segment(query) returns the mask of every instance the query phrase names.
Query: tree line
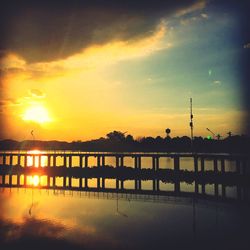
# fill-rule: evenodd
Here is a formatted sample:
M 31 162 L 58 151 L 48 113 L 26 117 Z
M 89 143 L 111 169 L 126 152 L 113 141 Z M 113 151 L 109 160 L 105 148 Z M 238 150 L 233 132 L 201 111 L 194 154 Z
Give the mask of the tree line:
M 120 132 L 121 131 L 112 131 L 105 136 L 98 139 L 86 141 L 74 141 L 70 142 L 60 141 L 51 141 L 29 140 L 22 141 L 8 140 L 4 140 L 0 141 L 0 150 L 28 150 L 32 149 L 49 150 L 63 150 L 86 151 L 118 152 L 200 152 L 213 153 L 217 152 L 230 153 L 248 153 L 250 148 L 250 137 L 243 135 L 231 135 L 223 139 L 217 139 L 198 137 L 194 137 L 193 142 L 189 136 L 175 137 L 171 138 L 169 135 L 164 138 L 160 136 L 154 137 L 142 137 L 135 139 L 132 135 Z

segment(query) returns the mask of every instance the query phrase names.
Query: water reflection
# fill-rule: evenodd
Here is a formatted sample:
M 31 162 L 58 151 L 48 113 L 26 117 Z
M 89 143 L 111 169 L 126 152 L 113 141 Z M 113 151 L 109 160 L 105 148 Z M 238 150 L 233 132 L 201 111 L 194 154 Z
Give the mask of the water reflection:
M 201 249 L 218 249 L 237 245 L 237 249 L 244 249 L 244 244 L 249 244 L 246 229 L 249 224 L 248 207 L 231 206 L 219 203 L 193 201 L 192 199 L 187 199 L 121 194 L 117 194 L 46 190 L 16 189 L 1 189 L 0 197 L 3 202 L 2 213 L 0 220 L 1 240 L 1 245 L 9 249 L 13 247 L 17 249 L 29 248 L 39 243 L 44 247 L 58 246 L 64 249 L 156 249 L 169 247 L 171 249 Z M 32 214 L 29 214 L 29 209 L 32 202 L 34 203 Z
M 97 177 L 99 178 L 92 177 L 76 178 L 69 176 L 62 176 L 32 175 L 0 175 L 0 187 L 19 188 L 57 189 L 60 190 L 85 191 L 98 192 L 125 193 L 139 194 L 162 195 L 170 196 L 191 197 L 195 196 L 200 199 L 215 200 L 219 200 L 225 202 L 250 203 L 250 194 L 249 185 L 245 185 L 238 183 L 218 183 L 214 181 L 207 182 L 197 179 L 188 182 L 178 179 L 169 180 L 155 179 L 141 179 L 136 177 L 132 179 L 111 178 Z
M 249 185 L 237 182 L 237 178 L 243 178 L 243 174 L 233 173 L 231 181 L 219 177 L 218 169 L 223 177 L 230 176 L 221 171 L 225 166 L 226 172 L 235 171 L 236 167 L 235 161 L 218 161 L 216 166 L 213 160 L 205 159 L 205 171 L 213 170 L 217 174 L 209 179 L 209 172 L 204 173 L 204 162 L 200 161 L 197 167 L 199 171 L 194 172 L 194 162 L 188 158 L 180 158 L 180 164 L 175 164 L 174 158 L 141 157 L 140 161 L 132 157 L 118 158 L 105 156 L 105 164 L 101 157 L 87 156 L 84 160 L 78 156 L 60 155 L 50 155 L 44 156 L 43 152 L 33 151 L 21 158 L 17 154 L 11 158 L 1 158 L 4 163 L 1 167 L 0 184 L 1 213 L 0 218 L 0 242 L 2 249 L 42 249 L 46 248 L 73 249 L 242 249 L 249 243 L 248 231 L 249 223 Z M 132 167 L 132 175 L 120 174 L 121 166 Z M 163 169 L 174 169 L 180 165 L 173 178 L 169 178 L 171 171 L 159 172 Z M 142 170 L 133 169 L 141 163 Z M 155 171 L 154 167 L 159 163 L 160 170 Z M 87 164 L 88 168 L 83 168 L 85 159 Z M 14 160 L 18 163 L 26 162 L 13 166 Z M 115 175 L 108 175 L 113 171 L 117 171 Z M 196 174 L 203 174 L 200 178 L 196 178 Z M 111 172 L 104 172 L 104 166 Z M 14 168 L 22 170 L 15 173 Z M 153 171 L 147 173 L 147 167 Z M 180 171 L 185 169 L 191 172 Z M 181 179 L 179 173 L 183 174 Z

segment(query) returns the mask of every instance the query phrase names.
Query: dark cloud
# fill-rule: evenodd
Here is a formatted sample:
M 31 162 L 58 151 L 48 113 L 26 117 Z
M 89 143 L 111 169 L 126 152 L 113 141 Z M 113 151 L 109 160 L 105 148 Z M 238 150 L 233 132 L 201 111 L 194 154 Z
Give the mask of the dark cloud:
M 190 0 L 184 1 L 140 0 L 134 1 L 130 0 L 124 1 L 115 0 L 105 1 L 25 1 L 12 1 L 10 0 L 1 6 L 3 13 L 1 13 L 1 45 L 0 49 L 14 52 L 19 54 L 25 58 L 28 62 L 47 61 L 66 57 L 92 44 L 101 44 L 111 40 L 118 39 L 128 40 L 148 35 L 155 30 L 161 18 L 171 14 L 180 9 L 188 7 L 198 1 Z

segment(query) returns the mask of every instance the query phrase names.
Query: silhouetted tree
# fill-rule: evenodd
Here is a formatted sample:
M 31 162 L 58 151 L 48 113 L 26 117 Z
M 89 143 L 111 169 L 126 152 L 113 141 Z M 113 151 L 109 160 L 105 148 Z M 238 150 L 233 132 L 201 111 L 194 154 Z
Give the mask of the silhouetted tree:
M 119 131 L 114 131 L 109 133 L 105 136 L 107 136 L 109 140 L 119 142 L 125 141 L 125 133 L 123 133 Z
M 114 131 L 107 134 L 107 138 L 102 137 L 98 139 L 87 141 L 74 141 L 70 142 L 60 141 L 43 141 L 35 140 L 37 141 L 28 140 L 19 142 L 12 140 L 4 140 L 0 141 L 0 150 L 28 150 L 36 148 L 42 150 L 70 150 L 93 151 L 104 151 L 121 152 L 125 151 L 144 152 L 154 151 L 159 152 L 190 152 L 190 138 L 186 136 L 170 138 L 163 138 L 159 136 L 155 138 L 151 137 L 141 137 L 134 140 L 133 135 L 128 135 L 125 137 L 124 133 L 118 131 Z M 209 152 L 213 153 L 217 152 L 230 153 L 249 153 L 250 145 L 250 137 L 242 135 L 233 135 L 220 140 L 214 139 L 210 139 L 199 137 L 194 137 L 194 148 L 195 152 Z
M 126 141 L 129 142 L 134 142 L 134 140 L 133 136 L 129 134 L 129 135 L 126 136 Z

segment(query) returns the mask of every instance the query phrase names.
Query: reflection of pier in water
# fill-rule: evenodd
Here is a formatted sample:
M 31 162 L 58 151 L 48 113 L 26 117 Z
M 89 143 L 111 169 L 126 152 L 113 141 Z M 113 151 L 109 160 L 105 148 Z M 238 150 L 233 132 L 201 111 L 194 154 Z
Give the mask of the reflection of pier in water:
M 245 156 L 240 155 L 214 154 L 146 153 L 92 153 L 38 152 L 27 152 L 25 153 L 13 152 L 0 153 L 0 187 L 32 187 L 34 183 L 29 183 L 28 180 L 31 176 L 37 176 L 38 180 L 37 187 L 41 189 L 53 189 L 78 191 L 101 192 L 148 195 L 183 197 L 195 197 L 208 200 L 215 200 L 235 202 L 249 202 L 249 178 L 248 167 L 249 159 Z M 172 169 L 161 169 L 160 162 L 161 158 L 170 159 L 173 163 Z M 183 169 L 181 162 L 182 158 L 189 159 L 193 162 L 193 169 L 188 171 Z M 184 183 L 191 183 L 194 187 L 193 193 L 181 190 L 181 185 Z M 232 198 L 227 196 L 226 188 L 230 186 L 236 187 L 236 197 Z M 225 161 L 229 161 L 234 162 L 235 167 L 234 171 L 226 171 L 225 165 Z M 162 190 L 161 186 L 165 183 L 169 183 L 173 184 L 173 190 Z M 143 168 L 141 163 L 144 158 L 150 159 L 151 163 L 147 168 Z M 142 183 L 146 181 L 151 182 L 151 188 L 143 190 Z M 115 186 L 114 188 L 107 187 L 106 182 L 109 180 L 115 180 Z M 206 184 L 213 185 L 213 193 L 208 194 L 206 191 Z M 127 157 L 133 160 L 133 166 L 129 167 L 124 163 Z M 107 157 L 114 159 L 114 166 L 105 164 Z M 97 180 L 95 187 L 90 187 L 89 183 L 93 178 Z M 207 170 L 206 165 L 208 161 L 212 162 L 213 169 Z M 134 182 L 133 187 L 127 188 L 125 184 L 127 181 Z M 91 157 L 95 159 L 95 163 L 90 166 L 89 161 Z M 62 158 L 62 164 L 58 166 L 57 158 Z

